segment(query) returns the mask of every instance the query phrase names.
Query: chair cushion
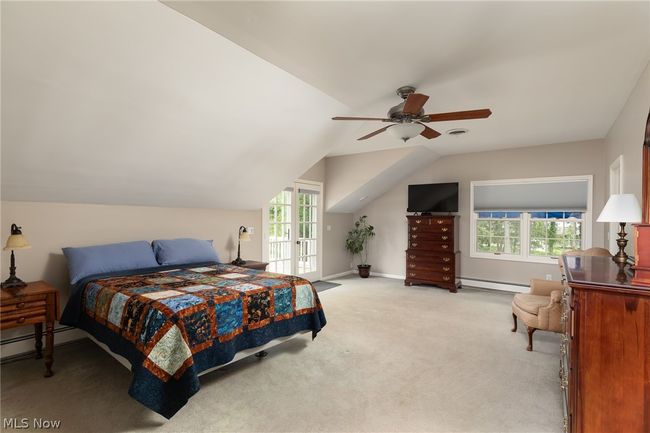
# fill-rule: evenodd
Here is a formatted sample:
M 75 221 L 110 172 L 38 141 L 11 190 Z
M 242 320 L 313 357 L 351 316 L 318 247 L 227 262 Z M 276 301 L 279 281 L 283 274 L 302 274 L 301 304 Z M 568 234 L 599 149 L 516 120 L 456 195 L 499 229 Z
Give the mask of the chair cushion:
M 516 305 L 522 310 L 534 315 L 538 315 L 539 308 L 549 305 L 550 301 L 550 297 L 548 296 L 533 295 L 527 294 L 517 294 L 514 296 L 513 303 Z

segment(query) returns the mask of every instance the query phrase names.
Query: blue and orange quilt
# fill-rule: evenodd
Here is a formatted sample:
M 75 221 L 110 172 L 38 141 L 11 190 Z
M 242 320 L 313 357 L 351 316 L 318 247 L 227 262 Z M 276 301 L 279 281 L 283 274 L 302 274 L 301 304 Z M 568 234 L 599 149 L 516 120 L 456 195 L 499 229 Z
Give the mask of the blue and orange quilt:
M 313 337 L 327 323 L 316 291 L 308 281 L 298 277 L 271 273 L 223 264 L 200 264 L 177 267 L 163 267 L 88 277 L 75 286 L 61 318 L 61 324 L 79 327 L 110 347 L 112 351 L 126 357 L 132 365 L 133 380 L 129 392 L 132 397 L 151 409 L 168 418 L 172 417 L 200 387 L 198 376 L 202 371 L 230 362 L 238 351 L 262 345 L 274 339 L 311 329 Z

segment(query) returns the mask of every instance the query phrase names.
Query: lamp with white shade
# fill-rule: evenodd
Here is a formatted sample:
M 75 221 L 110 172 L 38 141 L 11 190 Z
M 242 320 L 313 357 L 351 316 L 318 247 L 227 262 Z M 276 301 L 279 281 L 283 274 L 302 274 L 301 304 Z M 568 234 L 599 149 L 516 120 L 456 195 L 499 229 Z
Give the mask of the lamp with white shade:
M 626 263 L 628 256 L 624 251 L 628 241 L 625 238 L 626 234 L 625 229 L 626 223 L 637 223 L 642 221 L 641 209 L 638 201 L 634 194 L 612 194 L 597 219 L 598 222 L 618 222 L 620 226 L 619 236 L 617 243 L 619 250 L 617 254 L 613 256 L 613 260 L 618 263 Z
M 31 246 L 23 234 L 20 227 L 15 224 L 11 224 L 11 233 L 4 248 L 5 251 L 11 250 L 10 263 L 10 275 L 8 279 L 1 283 L 1 287 L 5 289 L 19 289 L 28 285 L 26 283 L 16 276 L 16 270 L 14 250 L 29 249 Z
M 235 260 L 231 262 L 234 265 L 241 266 L 247 263 L 242 259 L 240 254 L 241 250 L 241 243 L 242 241 L 246 242 L 251 240 L 250 238 L 250 234 L 246 226 L 240 226 L 238 233 L 238 254 Z

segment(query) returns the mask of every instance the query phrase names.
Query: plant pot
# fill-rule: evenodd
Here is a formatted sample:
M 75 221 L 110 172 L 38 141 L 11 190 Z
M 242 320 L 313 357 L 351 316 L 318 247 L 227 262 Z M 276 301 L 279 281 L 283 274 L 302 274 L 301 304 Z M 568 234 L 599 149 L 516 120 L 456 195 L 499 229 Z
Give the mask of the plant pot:
M 359 276 L 362 278 L 368 278 L 370 274 L 370 271 L 371 265 L 358 265 Z

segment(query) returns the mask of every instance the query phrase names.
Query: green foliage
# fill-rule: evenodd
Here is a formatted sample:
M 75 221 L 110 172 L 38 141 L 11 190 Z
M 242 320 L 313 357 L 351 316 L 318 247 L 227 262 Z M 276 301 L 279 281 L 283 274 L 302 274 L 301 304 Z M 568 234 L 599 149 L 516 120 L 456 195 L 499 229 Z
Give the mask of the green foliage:
M 359 218 L 355 223 L 353 230 L 349 231 L 346 240 L 346 249 L 354 255 L 358 255 L 360 260 L 360 265 L 367 265 L 368 253 L 367 243 L 369 239 L 375 236 L 374 227 L 367 223 L 367 216 L 365 215 Z

